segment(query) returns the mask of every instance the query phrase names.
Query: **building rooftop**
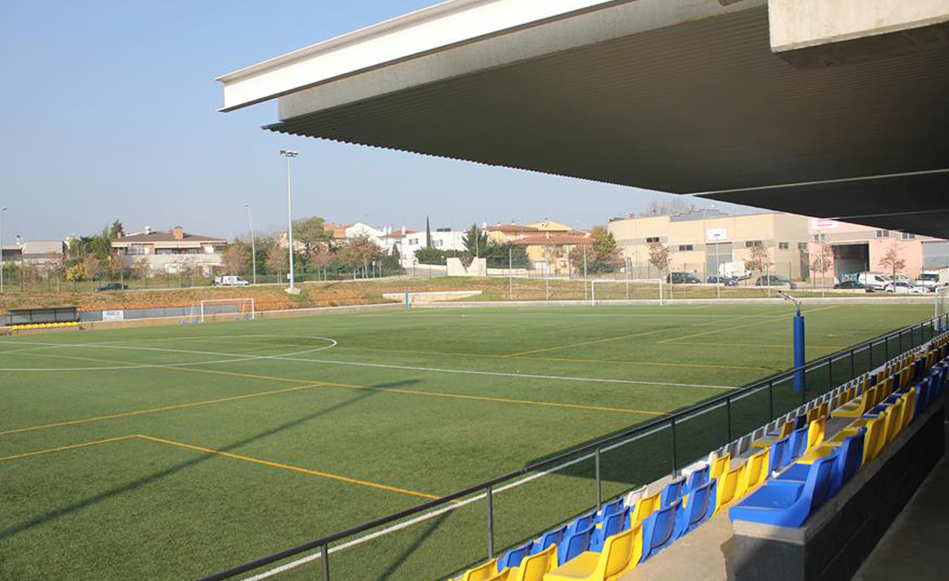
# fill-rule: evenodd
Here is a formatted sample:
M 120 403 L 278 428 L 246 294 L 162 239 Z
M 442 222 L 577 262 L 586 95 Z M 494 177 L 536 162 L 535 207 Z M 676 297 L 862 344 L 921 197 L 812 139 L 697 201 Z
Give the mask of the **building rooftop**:
M 152 231 L 148 230 L 121 237 L 112 242 L 113 245 L 118 245 L 130 243 L 136 243 L 177 242 L 191 242 L 196 243 L 201 242 L 226 243 L 225 239 L 180 231 L 179 234 L 173 229 L 166 231 Z

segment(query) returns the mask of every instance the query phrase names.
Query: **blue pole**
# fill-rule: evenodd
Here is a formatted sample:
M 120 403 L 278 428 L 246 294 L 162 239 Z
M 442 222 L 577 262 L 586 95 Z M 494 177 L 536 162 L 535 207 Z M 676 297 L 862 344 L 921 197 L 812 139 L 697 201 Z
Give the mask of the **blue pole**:
M 405 292 L 405 309 L 407 315 L 409 312 L 409 292 Z
M 799 305 L 794 320 L 794 366 L 797 370 L 794 374 L 794 389 L 797 393 L 803 391 L 805 383 L 805 374 L 804 365 L 806 364 L 805 347 L 805 320 L 802 314 Z

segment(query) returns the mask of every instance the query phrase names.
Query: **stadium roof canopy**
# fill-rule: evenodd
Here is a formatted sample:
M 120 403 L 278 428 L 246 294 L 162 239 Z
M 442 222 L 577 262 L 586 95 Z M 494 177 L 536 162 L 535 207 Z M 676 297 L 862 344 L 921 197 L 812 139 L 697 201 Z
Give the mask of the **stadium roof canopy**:
M 793 0 L 452 0 L 222 76 L 227 111 L 278 98 L 279 120 L 270 130 L 684 194 L 702 194 L 714 199 L 949 238 L 949 10 L 941 0 Z M 869 5 L 893 5 L 910 14 L 905 22 L 859 31 L 861 23 L 828 38 L 815 38 L 794 9 L 823 19 L 813 30 L 851 21 L 814 9 L 813 3 L 844 9 L 856 2 L 861 9 L 847 14 L 876 17 Z

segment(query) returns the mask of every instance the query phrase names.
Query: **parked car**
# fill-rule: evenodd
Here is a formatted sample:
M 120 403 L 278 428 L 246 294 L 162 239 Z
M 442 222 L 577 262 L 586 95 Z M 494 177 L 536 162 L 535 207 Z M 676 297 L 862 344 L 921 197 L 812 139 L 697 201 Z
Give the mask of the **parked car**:
M 222 276 L 216 276 L 212 284 L 214 286 L 245 286 L 250 284 L 248 281 L 239 276 L 227 275 Z
M 846 280 L 834 285 L 833 289 L 844 290 L 862 290 L 866 292 L 873 292 L 873 289 L 862 283 L 856 280 Z
M 929 290 L 925 287 L 912 284 L 907 282 L 898 281 L 888 284 L 884 289 L 884 291 L 889 293 L 912 294 L 919 294 L 929 292 Z
M 925 271 L 919 275 L 916 281 L 917 286 L 921 286 L 932 292 L 939 286 L 941 277 L 939 272 Z
M 893 282 L 890 278 L 878 273 L 866 272 L 861 272 L 858 277 L 858 281 L 875 290 L 883 291 L 887 285 Z
M 667 282 L 671 284 L 701 284 L 701 280 L 697 276 L 692 273 L 684 272 L 670 272 L 667 276 Z
M 95 289 L 95 291 L 119 291 L 128 289 L 128 285 L 120 283 L 109 283 Z
M 797 285 L 793 282 L 785 278 L 778 275 L 765 275 L 758 278 L 756 282 L 756 286 L 761 287 L 785 287 L 791 289 L 796 289 Z
M 738 279 L 732 277 L 724 276 L 715 276 L 713 275 L 708 278 L 707 282 L 710 284 L 722 284 L 726 286 L 732 286 L 730 287 L 738 286 Z

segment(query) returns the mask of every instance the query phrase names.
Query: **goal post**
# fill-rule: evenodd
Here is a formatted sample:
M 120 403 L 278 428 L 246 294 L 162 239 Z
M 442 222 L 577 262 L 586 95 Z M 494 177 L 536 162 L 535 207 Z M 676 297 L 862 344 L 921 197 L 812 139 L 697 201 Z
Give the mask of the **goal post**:
M 934 313 L 938 328 L 942 331 L 949 330 L 949 286 L 944 286 L 935 288 L 935 309 Z
M 665 281 L 661 279 L 595 279 L 590 281 L 590 302 L 591 306 L 610 303 L 619 304 L 630 301 L 637 301 L 648 300 L 657 301 L 660 306 L 664 304 Z
M 198 313 L 198 318 L 199 322 L 203 323 L 213 316 L 213 320 L 251 320 L 255 319 L 256 313 L 256 304 L 254 298 L 234 298 L 232 299 L 205 299 L 200 302 Z

